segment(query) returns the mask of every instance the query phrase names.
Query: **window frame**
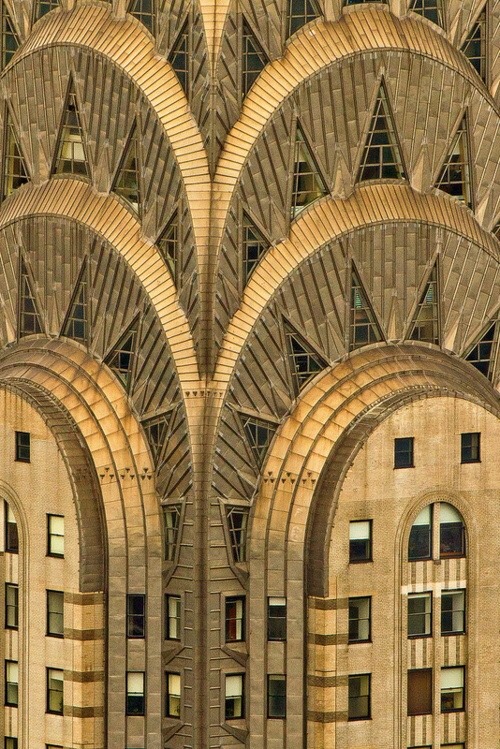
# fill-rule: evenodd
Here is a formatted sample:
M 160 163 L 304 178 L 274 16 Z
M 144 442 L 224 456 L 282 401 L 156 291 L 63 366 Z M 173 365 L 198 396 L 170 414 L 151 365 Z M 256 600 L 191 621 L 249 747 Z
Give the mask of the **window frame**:
M 466 708 L 466 667 L 462 665 L 458 665 L 456 666 L 449 666 L 441 667 L 440 678 L 440 712 L 443 714 L 450 713 L 465 712 Z M 460 671 L 462 684 L 458 686 L 454 687 L 443 688 L 442 678 L 445 671 Z M 443 707 L 443 699 L 446 694 L 457 694 L 461 695 L 461 707 Z
M 364 673 L 360 674 L 352 674 L 348 675 L 348 703 L 347 718 L 348 722 L 354 722 L 364 720 L 371 720 L 371 673 Z M 362 694 L 355 696 L 351 696 L 351 684 L 353 684 L 355 679 L 365 679 L 368 686 L 366 694 Z M 364 698 L 367 698 L 367 706 L 365 714 L 361 715 L 352 715 L 352 700 L 360 700 Z
M 371 641 L 371 624 L 372 596 L 357 596 L 348 598 L 348 644 L 366 643 Z M 351 603 L 359 602 L 362 601 L 368 601 L 368 618 L 363 618 L 359 617 L 357 618 L 351 617 Z M 361 638 L 359 637 L 355 638 L 351 637 L 351 622 L 358 622 L 358 631 L 360 622 L 368 621 L 368 633 L 366 637 Z
M 481 463 L 481 432 L 467 432 L 465 433 L 461 433 L 461 464 Z M 466 444 L 469 440 L 471 444 Z M 478 438 L 475 441 L 474 438 Z
M 441 636 L 445 637 L 465 634 L 467 630 L 467 611 L 466 588 L 459 588 L 455 589 L 450 589 L 442 590 L 441 595 L 441 617 L 440 628 Z M 457 611 L 462 612 L 463 624 L 462 629 L 454 629 L 447 631 L 443 629 L 443 614 L 451 614 L 452 621 Z M 463 602 L 463 608 L 456 611 L 453 607 L 445 610 L 443 607 L 443 599 L 447 596 L 452 598 L 455 597 L 459 598 L 459 594 L 462 594 Z
M 126 688 L 125 693 L 125 716 L 144 716 L 146 712 L 146 675 L 144 671 L 126 671 L 125 684 Z M 139 677 L 138 682 L 141 681 L 141 691 L 132 691 L 134 677 Z
M 373 519 L 364 519 L 356 520 L 358 519 L 349 521 L 349 564 L 361 564 L 368 563 L 373 561 Z M 365 537 L 361 537 L 358 539 L 353 539 L 351 536 L 351 531 L 355 524 L 363 524 L 368 522 L 368 535 Z M 361 541 L 363 539 L 367 545 L 367 551 L 364 557 L 357 557 L 353 555 L 353 548 L 352 541 Z
M 286 674 L 267 674 L 267 719 L 286 719 L 286 703 L 287 699 L 286 684 Z M 274 682 L 280 684 L 282 688 L 281 692 L 271 694 L 270 684 Z M 281 710 L 279 709 L 280 699 L 282 700 Z
M 19 431 L 15 430 L 15 462 L 30 463 L 31 461 L 31 432 Z
M 50 589 L 46 589 L 46 636 L 60 638 L 64 638 L 64 592 Z M 51 608 L 50 597 L 51 599 L 51 594 L 59 594 L 62 598 L 62 611 L 60 612 Z M 61 615 L 61 622 L 62 624 L 61 631 L 56 631 L 55 629 L 51 629 L 51 616 L 58 616 Z
M 246 638 L 246 596 L 226 596 L 224 603 L 224 623 L 225 643 L 245 642 Z M 234 604 L 236 605 L 234 616 L 231 617 L 229 607 Z M 238 616 L 238 604 L 240 604 L 241 611 Z M 230 634 L 234 626 L 234 635 Z
M 433 596 L 432 591 L 425 591 L 421 592 L 416 592 L 408 593 L 407 602 L 407 635 L 409 639 L 417 639 L 429 637 L 432 637 L 433 609 Z M 424 616 L 424 621 L 428 622 L 428 631 L 416 633 L 410 632 L 410 616 L 416 617 L 419 616 Z M 410 600 L 414 600 L 424 598 L 430 602 L 429 611 L 426 610 L 422 612 L 410 612 Z
M 175 594 L 165 594 L 165 639 L 171 641 L 180 642 L 181 639 L 182 627 L 181 623 L 182 619 L 182 596 Z M 171 602 L 176 604 L 177 609 L 174 616 L 171 615 L 170 610 L 170 604 Z M 171 622 L 175 621 L 178 634 L 177 636 L 173 635 L 172 632 Z
M 394 469 L 399 470 L 407 468 L 415 468 L 414 456 L 415 440 L 413 436 L 409 437 L 400 437 L 394 438 Z M 403 449 L 404 444 L 408 445 L 406 449 Z
M 142 593 L 127 593 L 126 598 L 126 625 L 127 639 L 145 639 L 146 633 L 146 596 Z M 142 612 L 135 612 L 130 610 L 132 602 L 140 602 L 142 605 Z M 137 633 L 132 632 L 137 625 L 139 625 Z
M 238 672 L 236 673 L 228 673 L 224 674 L 225 681 L 224 688 L 224 721 L 245 719 L 245 672 Z M 232 695 L 228 695 L 228 679 L 238 678 L 240 680 L 241 688 L 239 693 Z M 238 699 L 239 701 L 240 709 L 239 714 L 234 714 L 235 710 L 232 711 L 228 709 L 230 704 L 236 705 Z
M 19 707 L 19 664 L 17 660 L 6 659 L 4 663 L 4 702 L 5 706 L 15 707 Z M 9 699 L 9 695 L 12 689 L 15 693 L 15 699 Z M 16 680 L 11 680 L 11 677 L 15 675 L 8 672 L 16 670 Z
M 287 601 L 286 597 L 278 596 L 269 596 L 267 600 L 267 641 L 286 642 L 287 638 Z M 280 616 L 278 613 L 277 609 L 283 610 Z
M 18 749 L 18 737 L 8 736 L 4 736 L 4 749 Z
M 47 556 L 58 558 L 64 558 L 65 525 L 64 521 L 65 517 L 64 515 L 52 513 L 47 513 Z M 63 533 L 56 533 L 51 530 L 52 519 L 61 518 L 63 522 Z M 62 552 L 54 551 L 52 549 L 54 539 L 59 539 L 62 538 L 62 546 L 63 550 Z
M 10 582 L 5 582 L 5 598 L 4 625 L 5 629 L 15 630 L 19 630 L 19 588 L 18 584 Z M 14 595 L 14 602 L 9 602 L 9 595 L 8 591 L 13 591 Z M 14 623 L 10 623 L 10 619 L 9 612 L 13 612 Z
M 181 672 L 165 671 L 165 714 L 167 718 L 181 719 L 181 711 L 182 685 Z M 174 691 L 174 681 L 178 685 L 178 689 Z
M 64 709 L 64 671 L 61 669 L 50 667 L 46 667 L 46 713 L 51 714 L 63 715 Z M 61 706 L 56 709 L 50 706 L 52 698 L 60 694 L 61 696 Z M 51 681 L 58 682 L 62 685 L 62 689 L 54 689 L 50 686 Z M 61 674 L 61 679 L 54 679 L 53 673 Z
M 417 668 L 415 669 L 408 669 L 407 674 L 407 716 L 426 715 L 433 715 L 433 686 L 434 676 L 432 668 Z M 414 707 L 410 711 L 410 705 L 414 706 L 410 699 L 410 681 L 414 680 L 413 675 L 416 675 L 417 673 L 422 675 L 426 674 L 427 678 L 426 688 L 428 691 L 425 710 L 418 709 Z

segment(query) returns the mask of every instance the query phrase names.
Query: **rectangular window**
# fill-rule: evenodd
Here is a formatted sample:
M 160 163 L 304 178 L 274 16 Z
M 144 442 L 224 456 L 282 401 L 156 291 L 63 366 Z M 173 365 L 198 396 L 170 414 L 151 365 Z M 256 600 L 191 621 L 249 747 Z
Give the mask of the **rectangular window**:
M 465 632 L 465 590 L 461 589 L 459 590 L 448 590 L 442 592 L 441 607 L 441 635 L 460 634 Z
M 11 583 L 6 583 L 5 588 L 5 628 L 12 629 L 17 629 L 19 622 L 19 594 L 18 585 Z
M 180 640 L 181 626 L 181 597 L 176 595 L 166 595 L 166 600 L 165 604 L 166 610 L 166 625 L 165 629 L 166 633 L 166 639 L 173 640 Z
M 51 556 L 64 557 L 64 516 L 48 514 L 47 519 L 48 538 L 47 551 L 48 555 Z
M 245 597 L 228 597 L 225 601 L 225 636 L 226 642 L 232 642 L 243 641 L 245 638 Z
M 179 673 L 166 672 L 166 713 L 167 717 L 180 718 L 181 694 L 181 678 Z
M 286 598 L 282 597 L 268 597 L 268 640 L 275 641 L 286 641 Z
M 352 675 L 348 676 L 348 720 L 362 720 L 370 718 L 370 688 L 371 674 L 361 674 L 359 675 Z
M 268 675 L 267 680 L 267 711 L 268 718 L 286 718 L 286 675 Z
M 465 681 L 464 677 L 465 671 L 464 667 L 447 667 L 441 669 L 441 712 L 448 712 L 463 711 L 465 708 Z
M 471 463 L 480 462 L 480 433 L 461 433 L 461 463 Z
M 349 525 L 349 559 L 350 563 L 365 562 L 372 560 L 372 520 L 364 520 L 362 521 L 351 521 Z
M 145 714 L 145 676 L 144 672 L 127 672 L 126 677 L 126 715 L 133 716 L 131 715 L 141 716 Z
M 411 594 L 408 595 L 408 637 L 422 637 L 431 635 L 432 627 L 431 619 L 432 617 L 432 595 L 429 591 L 425 593 Z
M 18 674 L 18 661 L 11 661 L 7 660 L 5 663 L 5 705 L 18 707 L 18 689 L 19 685 Z
M 48 713 L 63 714 L 63 685 L 64 681 L 63 674 L 63 670 L 48 668 L 46 669 L 47 677 L 46 710 Z
M 18 749 L 18 741 L 17 737 L 5 737 L 4 742 L 4 749 Z
M 30 462 L 30 432 L 15 431 L 15 460 L 19 462 Z
M 145 638 L 145 594 L 127 594 L 127 638 Z
M 432 713 L 432 669 L 417 669 L 408 671 L 407 712 L 408 715 L 420 715 Z
M 46 590 L 47 597 L 46 599 L 47 607 L 46 615 L 47 619 L 47 636 L 62 637 L 64 636 L 64 593 L 61 591 Z
M 349 617 L 348 626 L 348 639 L 349 643 L 362 642 L 370 641 L 371 635 L 371 597 L 359 597 L 355 598 L 349 598 L 348 603 L 348 613 Z
M 164 529 L 165 537 L 165 560 L 170 562 L 174 561 L 176 553 L 180 526 L 181 506 L 176 504 L 163 506 Z
M 18 553 L 19 549 L 18 528 L 14 515 L 8 503 L 4 502 L 5 533 L 5 552 Z
M 414 561 L 430 559 L 432 554 L 432 533 L 431 510 L 431 505 L 428 505 L 420 512 L 412 525 L 409 538 L 408 557 L 409 561 Z
M 446 503 L 440 503 L 439 507 L 440 521 L 440 558 L 446 558 L 465 556 L 466 550 L 465 528 L 463 522 L 462 517 L 454 507 Z
M 405 437 L 403 438 L 396 438 L 394 441 L 394 469 L 414 467 L 414 437 Z
M 244 717 L 244 674 L 228 674 L 225 678 L 225 719 L 235 719 Z

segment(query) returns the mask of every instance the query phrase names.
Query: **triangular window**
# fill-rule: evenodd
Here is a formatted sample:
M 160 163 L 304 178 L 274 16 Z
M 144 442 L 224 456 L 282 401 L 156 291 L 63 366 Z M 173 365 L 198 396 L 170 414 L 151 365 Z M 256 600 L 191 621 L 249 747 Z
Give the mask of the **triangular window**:
M 165 414 L 161 416 L 153 418 L 142 423 L 155 461 L 157 461 L 160 455 L 161 450 L 164 444 L 168 430 L 171 414 Z
M 1 6 L 2 40 L 1 58 L 2 68 L 8 64 L 19 46 L 19 39 L 7 9 L 4 2 L 2 2 Z
M 486 9 L 484 9 L 479 16 L 476 22 L 472 27 L 462 48 L 462 51 L 469 60 L 483 81 L 486 82 L 487 72 L 487 26 Z
M 289 5 L 288 10 L 288 36 L 290 36 L 307 23 L 320 16 L 318 8 L 316 4 L 313 0 L 288 0 Z
M 73 83 L 70 79 L 65 106 L 63 111 L 61 127 L 56 149 L 56 157 L 53 172 L 57 174 L 75 174 L 89 176 L 89 173 L 84 144 L 83 132 L 76 95 Z
M 291 212 L 292 218 L 296 217 L 306 206 L 318 199 L 328 194 L 328 190 L 316 164 L 310 148 L 299 125 L 297 125 L 294 150 L 294 168 L 293 177 L 292 210 Z
M 436 264 L 429 277 L 415 313 L 412 326 L 409 337 L 411 339 L 435 344 L 439 346 L 439 315 L 438 292 L 437 269 Z
M 310 347 L 298 333 L 289 325 L 285 323 L 285 333 L 287 341 L 288 351 L 288 357 L 296 391 L 297 393 L 319 372 L 325 369 L 327 365 L 326 361 Z
M 396 133 L 384 85 L 382 84 L 379 89 L 366 141 L 364 147 L 358 177 L 358 181 L 378 179 L 405 179 L 405 172 Z
M 138 331 L 138 325 L 136 320 L 122 336 L 118 342 L 105 358 L 105 362 L 118 376 L 128 391 L 132 376 L 135 354 L 136 342 Z
M 186 95 L 188 95 L 190 78 L 189 73 L 189 38 L 188 25 L 186 21 L 173 46 L 168 59 L 179 80 Z
M 29 177 L 25 162 L 20 148 L 18 139 L 12 122 L 7 111 L 6 115 L 5 136 L 5 148 L 3 164 L 3 177 L 2 196 L 6 197 L 23 184 L 29 181 Z
M 257 465 L 261 466 L 268 448 L 272 440 L 277 428 L 275 424 L 264 420 L 255 418 L 242 416 L 245 433 L 256 461 Z
M 495 335 L 497 323 L 493 323 L 479 341 L 474 345 L 465 358 L 483 374 L 487 377 L 491 377 L 495 356 Z
M 35 6 L 36 16 L 35 20 L 40 18 L 54 9 L 59 7 L 59 0 L 39 0 Z
M 439 26 L 444 27 L 444 20 L 441 0 L 413 0 L 411 7 L 412 11 L 426 18 Z
M 88 335 L 88 284 L 86 263 L 85 260 L 79 275 L 65 321 L 62 328 L 61 334 L 72 339 L 86 342 Z
M 128 12 L 144 24 L 145 27 L 149 30 L 151 34 L 154 34 L 155 8 L 154 8 L 155 0 L 131 0 L 128 8 Z
M 268 59 L 252 32 L 247 23 L 243 20 L 242 39 L 242 90 L 244 95 L 247 93 L 260 73 L 268 63 Z
M 175 282 L 176 276 L 176 270 L 179 247 L 179 235 L 178 214 L 176 212 L 167 225 L 158 239 L 157 244 L 164 260 L 171 273 L 172 277 Z
M 141 196 L 139 174 L 139 146 L 137 138 L 137 126 L 134 124 L 124 151 L 120 165 L 117 171 L 113 187 L 113 191 L 127 200 L 137 213 L 139 212 L 141 203 Z
M 242 225 L 243 236 L 242 240 L 243 244 L 243 264 L 244 282 L 246 283 L 254 269 L 257 265 L 260 259 L 269 247 L 269 243 L 264 238 L 256 228 L 249 218 L 243 213 L 243 227 Z
M 21 259 L 20 268 L 20 281 L 19 304 L 19 337 L 40 333 L 42 333 L 42 329 L 41 318 L 38 310 L 27 269 L 25 262 Z
M 359 276 L 353 267 L 351 279 L 351 305 L 350 310 L 351 314 L 350 327 L 350 350 L 375 342 L 381 341 L 383 337 L 373 310 L 362 284 Z
M 437 187 L 453 196 L 471 206 L 471 178 L 467 132 L 466 118 L 464 117 L 455 135 L 451 149 L 444 164 L 436 184 Z

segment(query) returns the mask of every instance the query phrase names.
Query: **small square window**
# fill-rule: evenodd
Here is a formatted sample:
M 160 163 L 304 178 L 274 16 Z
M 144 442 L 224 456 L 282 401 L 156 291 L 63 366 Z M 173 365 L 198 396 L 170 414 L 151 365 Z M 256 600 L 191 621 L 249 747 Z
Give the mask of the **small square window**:
M 166 639 L 180 641 L 181 625 L 181 597 L 176 595 L 166 595 L 166 599 L 165 603 L 166 609 L 166 625 L 165 629 L 166 633 Z
M 396 438 L 394 441 L 394 469 L 414 467 L 414 437 L 405 437 L 403 438 Z
M 18 527 L 14 515 L 10 506 L 7 502 L 4 502 L 5 535 L 5 552 L 18 553 L 19 551 L 19 544 Z
M 370 641 L 371 635 L 371 597 L 359 597 L 355 598 L 349 598 L 348 603 L 348 612 L 349 616 L 348 629 L 348 639 L 349 643 L 362 642 Z
M 432 595 L 429 591 L 425 593 L 411 594 L 408 595 L 408 637 L 423 637 L 431 635 L 432 620 Z
M 179 673 L 166 672 L 166 713 L 167 717 L 180 718 L 181 694 L 181 678 Z
M 19 681 L 18 672 L 18 662 L 6 660 L 5 663 L 5 705 L 18 707 L 18 702 Z
M 286 641 L 286 598 L 280 597 L 270 597 L 268 600 L 268 640 L 273 641 Z
M 245 597 L 228 597 L 225 601 L 225 636 L 226 642 L 236 642 L 245 640 Z
M 46 668 L 47 676 L 46 713 L 63 714 L 63 683 L 64 685 L 63 671 L 59 669 Z
M 30 432 L 25 432 L 15 431 L 15 460 L 19 462 L 30 462 Z
M 228 674 L 225 678 L 225 720 L 244 718 L 244 674 Z
M 408 671 L 407 688 L 407 715 L 419 715 L 432 714 L 432 669 L 415 669 Z
M 371 674 L 361 674 L 359 675 L 352 675 L 348 676 L 348 720 L 362 720 L 369 719 L 371 711 L 370 702 L 370 690 Z
M 127 594 L 127 638 L 145 638 L 145 594 Z
M 64 593 L 61 591 L 47 590 L 47 615 L 47 635 L 55 637 L 64 637 Z
M 455 634 L 461 634 L 465 632 L 465 590 L 461 589 L 457 590 L 448 590 L 442 592 L 441 605 L 441 633 L 443 636 Z
M 48 514 L 47 517 L 48 541 L 47 552 L 49 556 L 64 557 L 64 516 Z
M 10 583 L 6 583 L 5 588 L 5 628 L 12 629 L 18 629 L 19 619 L 19 590 L 17 584 Z
M 145 714 L 145 676 L 144 672 L 127 672 L 126 677 L 126 715 L 137 715 L 141 716 Z
M 267 694 L 268 718 L 286 718 L 286 675 L 268 675 L 267 680 Z
M 447 667 L 441 669 L 441 712 L 452 712 L 463 711 L 465 708 L 465 671 L 464 667 Z
M 480 462 L 480 433 L 461 433 L 461 463 L 473 463 Z
M 372 560 L 372 520 L 364 520 L 362 521 L 351 521 L 349 525 L 349 563 L 368 562 Z

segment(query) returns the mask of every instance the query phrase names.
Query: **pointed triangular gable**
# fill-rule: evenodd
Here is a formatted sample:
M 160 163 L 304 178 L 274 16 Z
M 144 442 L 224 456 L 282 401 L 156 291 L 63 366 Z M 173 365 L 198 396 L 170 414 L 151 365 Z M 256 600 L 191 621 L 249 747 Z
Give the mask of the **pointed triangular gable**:
M 87 341 L 88 337 L 88 289 L 87 266 L 85 259 L 78 277 L 66 317 L 61 330 L 61 335 L 80 341 Z
M 18 327 L 18 333 L 19 337 L 35 334 L 43 332 L 41 318 L 32 288 L 32 286 L 25 261 L 21 258 L 20 265 L 20 274 L 19 303 L 18 308 L 19 312 Z
M 318 8 L 314 0 L 288 0 L 288 36 L 290 36 L 307 23 L 320 16 Z
M 159 461 L 158 460 L 167 435 L 170 423 L 172 412 L 156 417 L 142 422 L 151 450 L 155 462 Z
M 250 276 L 260 259 L 269 247 L 269 242 L 267 242 L 246 214 L 243 214 L 242 230 L 243 270 L 244 283 L 246 284 Z
M 132 0 L 129 4 L 128 12 L 142 22 L 146 28 L 150 31 L 151 34 L 154 34 L 155 4 L 156 0 Z
M 161 234 L 157 241 L 157 245 L 167 266 L 171 273 L 174 282 L 176 278 L 176 270 L 179 245 L 179 237 L 178 239 L 179 227 L 177 210 Z
M 186 22 L 176 39 L 169 55 L 168 60 L 176 74 L 186 95 L 188 94 L 189 88 L 189 38 L 188 23 Z
M 124 151 L 121 162 L 117 171 L 113 187 L 113 191 L 127 200 L 130 205 L 138 212 L 140 211 L 141 197 L 139 171 L 139 147 L 137 139 L 137 125 L 134 123 L 126 145 Z
M 117 374 L 127 390 L 129 389 L 133 372 L 136 344 L 138 333 L 138 321 L 136 318 L 131 325 L 108 354 L 105 359 L 105 363 Z
M 250 446 L 253 455 L 258 466 L 260 467 L 264 461 L 265 455 L 277 429 L 277 425 L 271 422 L 261 419 L 250 417 L 246 415 L 240 414 L 246 436 Z
M 5 67 L 10 61 L 19 46 L 19 38 L 16 31 L 4 2 L 1 2 L 1 20 L 2 26 L 1 30 L 2 36 L 1 40 L 2 44 L 1 67 Z
M 243 19 L 242 34 L 242 90 L 244 95 L 248 92 L 254 82 L 269 61 L 246 21 Z
M 483 81 L 486 81 L 487 65 L 486 54 L 487 56 L 487 41 L 486 36 L 487 28 L 486 9 L 483 9 L 477 20 L 473 25 L 462 47 L 462 51 L 469 60 Z
M 358 274 L 353 264 L 351 279 L 351 301 L 350 340 L 350 350 L 372 343 L 383 340 L 383 336 L 367 294 L 364 288 Z
M 495 321 L 487 330 L 477 343 L 474 345 L 465 358 L 485 376 L 491 378 L 495 356 L 495 336 L 497 324 Z
M 383 81 L 379 89 L 368 133 L 364 147 L 358 174 L 358 181 L 378 179 L 405 179 L 405 173 L 402 157 Z
M 297 216 L 306 206 L 318 199 L 329 194 L 322 176 L 316 164 L 310 148 L 305 138 L 301 127 L 297 123 L 294 151 L 294 165 L 292 199 L 292 208 L 291 212 L 292 218 Z
M 439 26 L 444 27 L 444 22 L 442 4 L 441 0 L 413 0 L 411 7 L 412 11 L 426 18 Z
M 35 10 L 36 20 L 40 18 L 54 9 L 60 7 L 59 0 L 39 0 L 35 4 Z
M 75 174 L 89 176 L 89 172 L 84 143 L 83 130 L 73 80 L 70 78 L 66 100 L 62 116 L 61 126 L 56 147 L 56 156 L 52 173 L 61 174 Z
M 428 279 L 414 315 L 410 332 L 409 338 L 413 340 L 423 341 L 439 345 L 439 313 L 438 294 L 437 267 L 435 264 Z
M 6 197 L 23 184 L 29 181 L 28 171 L 22 154 L 16 132 L 7 109 L 6 108 L 5 141 L 5 147 L 3 167 L 3 173 L 2 196 Z
M 289 323 L 285 322 L 284 327 L 288 349 L 288 359 L 297 394 L 309 381 L 315 377 L 317 373 L 323 370 L 328 366 L 326 361 L 317 353 Z
M 471 176 L 469 150 L 468 146 L 466 118 L 464 117 L 454 137 L 452 146 L 443 166 L 440 174 L 435 186 L 471 206 Z

